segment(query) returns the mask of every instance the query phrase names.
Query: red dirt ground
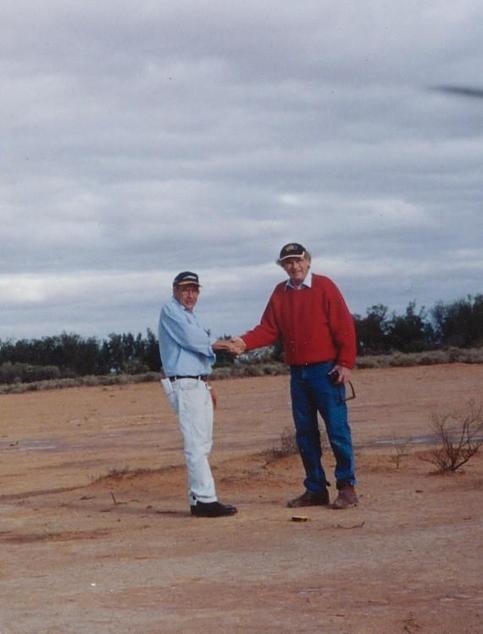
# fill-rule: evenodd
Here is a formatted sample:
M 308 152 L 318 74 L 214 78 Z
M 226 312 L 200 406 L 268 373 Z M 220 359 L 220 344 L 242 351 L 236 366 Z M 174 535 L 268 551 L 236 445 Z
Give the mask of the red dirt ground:
M 295 523 L 285 501 L 302 492 L 302 470 L 298 455 L 275 460 L 270 453 L 291 423 L 287 376 L 220 381 L 215 383 L 219 398 L 212 463 L 220 499 L 237 504 L 240 513 L 230 518 L 202 519 L 189 517 L 185 496 L 185 474 L 177 423 L 158 384 L 71 389 L 0 396 L 0 634 L 119 634 L 298 632 L 331 634 L 482 633 L 482 516 L 483 460 L 479 454 L 460 472 L 449 476 L 431 475 L 432 465 L 419 459 L 428 449 L 429 419 L 433 412 L 463 411 L 469 399 L 482 402 L 483 365 L 454 365 L 355 371 L 356 400 L 350 403 L 352 428 L 357 451 L 360 506 L 347 511 L 313 508 L 306 509 L 307 522 Z M 398 456 L 397 442 L 412 439 L 408 455 Z M 334 468 L 330 450 L 323 459 L 329 473 Z

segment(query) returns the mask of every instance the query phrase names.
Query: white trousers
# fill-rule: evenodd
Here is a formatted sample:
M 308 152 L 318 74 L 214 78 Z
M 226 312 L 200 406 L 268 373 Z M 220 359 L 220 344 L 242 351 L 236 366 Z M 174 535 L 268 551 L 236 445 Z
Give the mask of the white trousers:
M 173 408 L 177 415 L 184 442 L 184 454 L 187 468 L 188 480 L 188 494 L 190 505 L 195 505 L 197 500 L 204 502 L 212 502 L 217 500 L 214 481 L 208 461 L 208 457 L 212 447 L 213 421 L 213 405 L 210 392 L 205 382 L 197 379 L 179 379 L 171 383 L 172 391 L 166 389 L 168 397 Z

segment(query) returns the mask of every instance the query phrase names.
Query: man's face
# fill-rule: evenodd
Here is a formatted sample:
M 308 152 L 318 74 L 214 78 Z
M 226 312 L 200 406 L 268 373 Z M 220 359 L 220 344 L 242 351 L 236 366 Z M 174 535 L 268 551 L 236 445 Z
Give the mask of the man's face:
M 194 284 L 183 285 L 174 287 L 173 292 L 175 298 L 188 310 L 192 310 L 196 304 L 199 296 L 199 287 Z
M 310 266 L 310 261 L 302 257 L 291 257 L 286 259 L 282 262 L 282 266 L 285 271 L 289 277 L 292 283 L 297 286 L 301 284 L 304 280 L 309 270 Z

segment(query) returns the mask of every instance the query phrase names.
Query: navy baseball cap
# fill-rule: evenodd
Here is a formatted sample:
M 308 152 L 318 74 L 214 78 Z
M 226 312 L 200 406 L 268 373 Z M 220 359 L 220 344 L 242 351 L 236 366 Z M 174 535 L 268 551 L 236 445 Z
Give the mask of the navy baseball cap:
M 173 281 L 173 286 L 191 285 L 200 286 L 198 275 L 196 273 L 188 271 L 183 271 L 176 276 Z
M 282 247 L 279 257 L 278 262 L 279 263 L 283 262 L 286 259 L 296 257 L 303 258 L 306 253 L 305 247 L 298 243 L 289 243 Z

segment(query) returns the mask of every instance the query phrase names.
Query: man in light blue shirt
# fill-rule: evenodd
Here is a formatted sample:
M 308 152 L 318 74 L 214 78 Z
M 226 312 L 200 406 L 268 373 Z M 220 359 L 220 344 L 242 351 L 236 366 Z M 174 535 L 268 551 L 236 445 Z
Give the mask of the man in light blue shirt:
M 215 517 L 234 515 L 238 510 L 234 506 L 220 503 L 217 498 L 214 481 L 208 461 L 208 457 L 212 447 L 213 417 L 214 401 L 207 380 L 216 359 L 214 350 L 222 347 L 221 343 L 210 338 L 209 332 L 202 327 L 193 311 L 198 300 L 200 289 L 198 274 L 188 271 L 183 271 L 176 276 L 173 282 L 173 296 L 161 309 L 158 334 L 160 354 L 165 378 L 162 382 L 171 404 L 178 417 L 184 443 L 184 452 L 188 474 L 188 493 L 192 516 Z

